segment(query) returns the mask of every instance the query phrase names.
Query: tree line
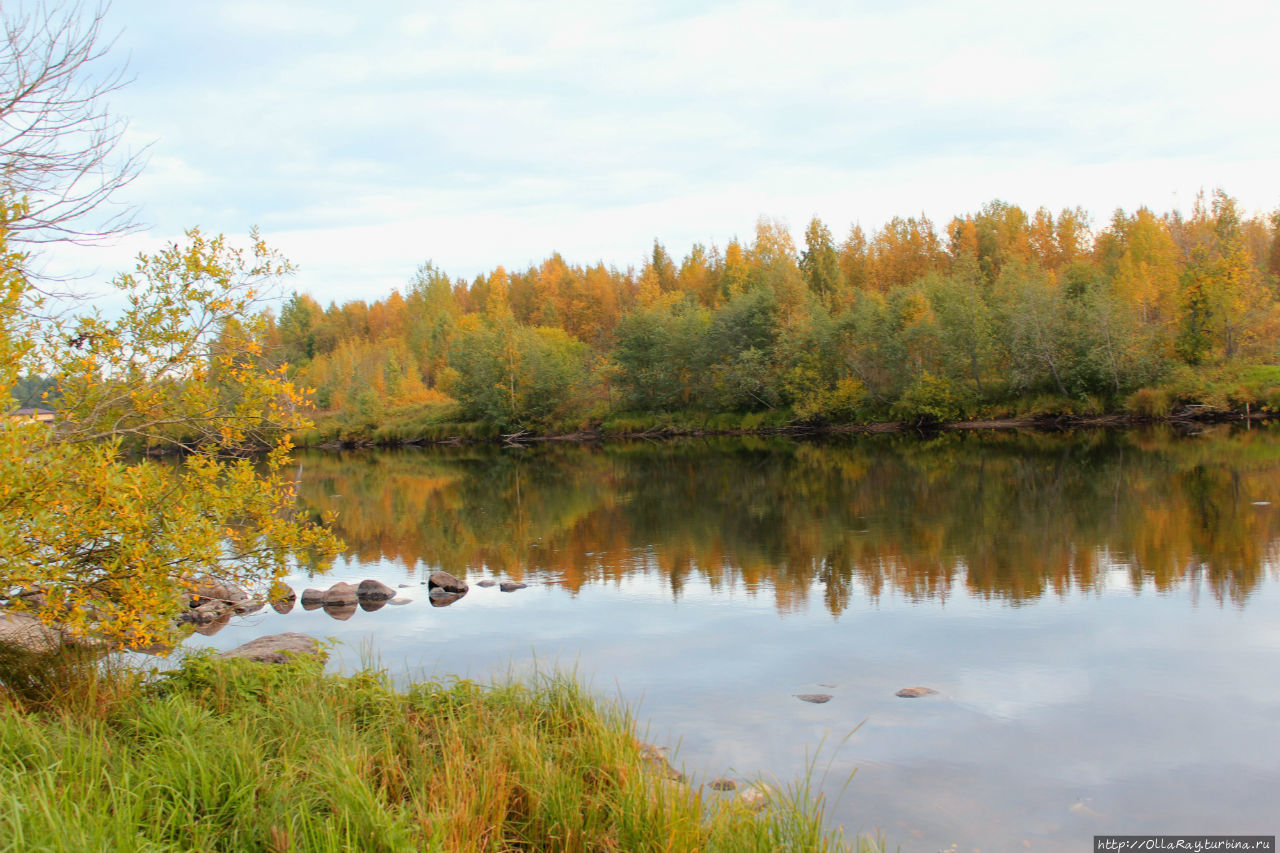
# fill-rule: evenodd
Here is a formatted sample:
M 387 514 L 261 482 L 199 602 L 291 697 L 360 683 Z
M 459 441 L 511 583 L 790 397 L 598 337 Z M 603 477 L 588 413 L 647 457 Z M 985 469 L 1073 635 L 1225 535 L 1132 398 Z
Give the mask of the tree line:
M 1236 200 L 1220 190 L 1198 199 L 1191 214 L 1119 211 L 1096 233 L 1082 209 L 1034 212 L 996 200 L 938 229 L 927 217 L 895 218 L 869 235 L 855 224 L 839 243 L 821 219 L 809 221 L 800 248 L 782 224 L 762 217 L 750 243 L 734 239 L 723 249 L 695 244 L 678 263 L 657 240 L 640 268 L 570 265 L 558 252 L 523 271 L 494 269 L 467 282 L 426 262 L 403 289 L 371 304 L 361 300 L 323 306 L 305 293 L 291 297 L 266 329 L 262 351 L 314 390 L 316 404 L 358 433 L 401 413 L 435 406 L 453 417 L 501 428 L 573 428 L 621 416 L 692 412 L 759 413 L 800 421 L 955 420 L 984 415 L 1127 410 L 1157 416 L 1182 403 L 1280 405 L 1273 394 L 1280 313 L 1280 214 L 1245 216 Z

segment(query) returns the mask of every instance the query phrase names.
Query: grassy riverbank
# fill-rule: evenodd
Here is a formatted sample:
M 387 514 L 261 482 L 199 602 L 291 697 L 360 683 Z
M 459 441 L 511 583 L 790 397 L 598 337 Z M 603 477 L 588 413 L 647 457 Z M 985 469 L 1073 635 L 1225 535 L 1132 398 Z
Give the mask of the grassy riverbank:
M 555 677 L 524 685 L 420 684 L 397 691 L 382 672 L 370 670 L 351 676 L 325 675 L 319 662 L 300 658 L 282 667 L 196 656 L 168 675 L 149 681 L 130 671 L 91 675 L 82 664 L 18 676 L 11 665 L 0 693 L 0 850 L 531 851 L 839 850 L 850 846 L 823 827 L 822 802 L 803 787 L 773 792 L 765 809 L 755 811 L 736 797 L 672 781 L 663 762 L 654 762 L 632 735 L 632 722 L 625 712 L 599 704 L 571 681 Z

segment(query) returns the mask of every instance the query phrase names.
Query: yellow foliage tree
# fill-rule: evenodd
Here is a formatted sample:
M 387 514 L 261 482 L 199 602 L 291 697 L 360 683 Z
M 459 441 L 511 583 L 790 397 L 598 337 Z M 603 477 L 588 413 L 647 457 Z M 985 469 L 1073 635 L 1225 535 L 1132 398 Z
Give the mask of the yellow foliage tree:
M 20 205 L 9 205 L 0 226 L 0 393 L 5 396 L 20 375 L 38 370 L 56 377 L 61 393 L 53 426 L 10 419 L 0 429 L 0 603 L 28 611 L 70 633 L 138 648 L 167 640 L 184 592 L 204 575 L 248 585 L 266 585 L 300 555 L 329 556 L 337 543 L 327 529 L 302 521 L 297 514 L 287 432 L 305 426 L 302 392 L 279 370 L 261 369 L 257 343 L 265 320 L 256 310 L 263 289 L 290 267 L 255 236 L 247 253 L 191 230 L 186 242 L 140 258 L 135 271 L 114 280 L 127 304 L 114 320 L 95 313 L 68 321 L 50 319 L 23 271 L 25 257 L 9 250 L 4 225 Z M 179 462 L 156 461 L 141 452 L 161 446 L 182 450 Z

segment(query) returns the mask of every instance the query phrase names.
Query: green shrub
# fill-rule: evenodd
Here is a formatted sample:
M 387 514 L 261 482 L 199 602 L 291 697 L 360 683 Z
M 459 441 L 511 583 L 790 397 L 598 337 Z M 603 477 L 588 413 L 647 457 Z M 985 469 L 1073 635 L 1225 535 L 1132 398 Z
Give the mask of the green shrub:
M 1125 410 L 1131 414 L 1141 417 L 1152 418 L 1159 418 L 1166 417 L 1172 410 L 1172 405 L 1169 394 L 1165 390 L 1157 388 L 1142 388 L 1129 395 L 1125 402 Z
M 925 370 L 911 383 L 892 407 L 893 416 L 902 421 L 943 423 L 963 419 L 970 401 L 965 390 L 948 378 L 935 376 Z

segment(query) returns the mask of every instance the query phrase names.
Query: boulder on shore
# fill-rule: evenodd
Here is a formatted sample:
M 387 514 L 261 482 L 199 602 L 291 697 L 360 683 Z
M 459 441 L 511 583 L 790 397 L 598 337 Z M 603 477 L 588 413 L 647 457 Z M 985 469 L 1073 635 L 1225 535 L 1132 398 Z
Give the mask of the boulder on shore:
M 48 603 L 48 599 L 46 594 L 43 590 L 37 589 L 24 589 L 18 593 L 18 597 L 29 609 L 40 609 L 46 607 Z
M 371 579 L 365 579 L 357 586 L 357 595 L 361 600 L 384 601 L 394 598 L 396 594 L 394 589 L 377 580 Z
M 54 651 L 63 643 L 59 632 L 42 623 L 37 619 L 24 613 L 16 612 L 0 612 L 0 645 L 16 646 L 30 652 L 41 653 Z
M 431 588 L 440 588 L 448 592 L 462 594 L 468 591 L 468 586 L 465 582 L 446 572 L 442 571 L 433 571 L 428 578 L 427 585 Z
M 219 655 L 220 658 L 242 658 L 267 663 L 281 664 L 287 662 L 291 656 L 311 656 L 323 658 L 328 656 L 319 641 L 307 635 L 291 632 L 261 637 Z

